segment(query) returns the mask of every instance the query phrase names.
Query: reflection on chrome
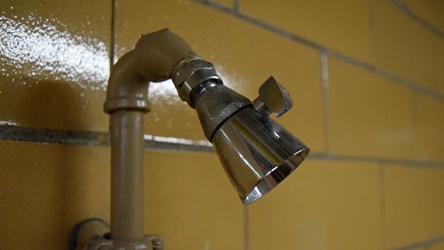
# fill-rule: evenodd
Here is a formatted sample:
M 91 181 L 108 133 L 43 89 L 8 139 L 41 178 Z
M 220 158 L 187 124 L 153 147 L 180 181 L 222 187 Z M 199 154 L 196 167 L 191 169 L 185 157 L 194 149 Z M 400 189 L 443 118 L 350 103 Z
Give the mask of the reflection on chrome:
M 14 68 L 9 71 L 2 70 L 1 74 L 5 76 L 29 78 L 40 80 L 47 80 L 56 81 L 60 80 L 72 82 L 85 89 L 98 90 L 106 90 L 106 82 L 109 76 L 109 58 L 107 46 L 104 42 L 92 37 L 83 37 L 76 34 L 72 34 L 68 31 L 66 26 L 55 18 L 47 19 L 31 14 L 27 17 L 9 16 L 3 12 L 0 16 L 0 64 Z

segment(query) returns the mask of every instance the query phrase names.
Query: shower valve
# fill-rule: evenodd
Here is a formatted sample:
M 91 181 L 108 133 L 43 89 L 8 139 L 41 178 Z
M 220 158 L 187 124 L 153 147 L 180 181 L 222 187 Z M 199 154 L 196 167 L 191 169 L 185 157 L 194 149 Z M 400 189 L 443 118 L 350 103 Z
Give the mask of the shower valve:
M 261 86 L 259 89 L 259 96 L 252 102 L 253 106 L 258 112 L 268 116 L 273 113 L 278 117 L 283 115 L 292 108 L 293 104 L 292 100 L 289 94 L 285 88 L 274 79 L 271 75 Z

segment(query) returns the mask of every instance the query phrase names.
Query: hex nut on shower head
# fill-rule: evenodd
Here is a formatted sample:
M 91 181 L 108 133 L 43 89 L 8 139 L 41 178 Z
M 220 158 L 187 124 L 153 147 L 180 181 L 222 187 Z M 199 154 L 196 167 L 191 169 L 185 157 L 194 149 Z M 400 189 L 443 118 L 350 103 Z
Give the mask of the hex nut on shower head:
M 218 84 L 222 84 L 222 81 L 216 72 L 214 66 L 210 63 L 198 57 L 188 58 L 183 60 L 184 62 L 179 63 L 176 70 L 175 69 L 172 75 L 172 79 L 175 85 L 179 95 L 182 100 L 187 102 L 193 109 L 195 105 L 191 100 L 190 96 L 193 89 L 200 84 L 207 81 L 212 80 Z

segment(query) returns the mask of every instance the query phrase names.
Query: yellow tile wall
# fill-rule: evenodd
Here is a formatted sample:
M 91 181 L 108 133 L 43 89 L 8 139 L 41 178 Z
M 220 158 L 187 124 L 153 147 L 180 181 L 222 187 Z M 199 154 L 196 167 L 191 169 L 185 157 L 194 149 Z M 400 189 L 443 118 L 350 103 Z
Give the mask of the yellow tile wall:
M 442 153 L 444 149 L 444 139 L 441 131 L 444 125 L 444 105 L 442 101 L 439 101 L 417 93 L 416 100 L 416 108 L 417 112 L 415 122 L 418 128 L 418 139 L 415 152 L 418 158 L 421 159 L 431 161 L 443 161 L 444 157 Z
M 108 117 L 102 110 L 110 64 L 134 47 L 140 35 L 167 27 L 184 38 L 200 55 L 214 63 L 225 84 L 251 99 L 256 98 L 259 85 L 272 74 L 286 87 L 294 101 L 294 108 L 278 121 L 313 149 L 311 155 L 292 175 L 269 194 L 245 209 L 226 177 L 214 153 L 180 144 L 183 138 L 196 142 L 205 139 L 194 111 L 180 101 L 171 82 L 152 83 L 149 90 L 153 110 L 145 118 L 145 134 L 168 137 L 179 142 L 178 151 L 166 151 L 156 142 L 145 153 L 145 233 L 163 235 L 167 250 L 194 249 L 402 249 L 414 246 L 418 249 L 444 249 L 443 204 L 444 176 L 444 43 L 442 37 L 417 21 L 399 6 L 404 6 L 442 32 L 443 14 L 441 1 L 432 0 L 325 1 L 177 0 L 156 1 L 148 0 L 52 1 L 3 1 L 0 8 L 0 249 L 66 249 L 71 228 L 82 220 L 93 217 L 109 220 L 109 147 L 107 143 Z M 77 136 L 91 135 L 80 140 Z
M 386 246 L 388 249 L 406 245 L 413 242 L 436 238 L 440 236 L 444 233 L 444 217 L 441 215 L 444 208 L 442 181 L 444 177 L 444 170 L 431 168 L 426 169 L 414 167 L 408 167 L 400 165 L 386 165 L 384 168 L 384 196 L 387 237 L 386 240 Z
M 63 2 L 52 0 L 50 1 L 3 1 L 0 8 L 2 23 L 0 35 L 2 43 L 1 55 L 0 94 L 0 120 L 5 123 L 26 127 L 59 129 L 107 131 L 108 127 L 106 115 L 102 112 L 103 100 L 105 96 L 106 83 L 109 73 L 109 58 L 111 26 L 111 2 L 106 0 L 84 2 L 80 0 Z
M 440 242 L 441 243 L 433 244 L 427 249 L 434 250 L 440 250 L 444 249 L 444 243 Z
M 223 7 L 232 9 L 236 7 L 236 3 L 237 1 L 237 6 L 239 1 L 231 0 L 215 0 L 210 2 L 213 3 L 217 5 L 223 6 Z
M 404 2 L 405 6 L 413 13 L 442 32 L 444 29 L 444 22 L 442 18 L 442 10 L 444 10 L 444 4 L 442 1 L 438 0 L 418 1 L 420 0 L 408 0 Z
M 338 1 L 312 1 L 308 0 L 298 1 L 287 1 L 245 0 L 240 2 L 240 11 L 246 15 L 270 24 L 278 28 L 320 44 L 320 45 L 358 59 L 366 61 L 371 61 L 371 47 L 369 41 L 369 14 L 367 2 L 365 1 L 342 0 Z
M 412 19 L 397 7 L 388 1 L 370 1 L 371 17 L 372 23 L 371 27 L 372 31 L 371 41 L 375 65 L 408 80 L 442 94 L 444 93 L 444 40 Z M 438 3 L 436 8 L 440 9 Z
M 252 249 L 383 249 L 383 245 L 381 231 L 382 225 L 380 201 L 379 168 L 378 164 L 364 163 L 354 163 L 338 161 L 333 162 L 318 160 L 308 160 L 305 164 L 296 170 L 294 174 L 278 186 L 273 193 L 250 205 L 248 210 L 249 216 L 250 245 Z
M 167 249 L 242 249 L 244 236 L 243 213 L 242 205 L 219 163 L 216 154 L 208 153 L 146 152 L 145 157 L 146 166 L 145 171 L 146 188 L 145 201 L 146 214 L 145 219 L 145 228 L 146 232 L 158 234 L 163 237 Z
M 87 218 L 96 217 L 109 220 L 110 185 L 109 158 L 109 149 L 105 147 L 55 145 L 44 145 L 34 143 L 1 141 L 0 146 L 1 150 L 0 201 L 1 218 L 0 229 L 0 249 L 67 249 L 70 232 L 74 225 Z
M 413 92 L 409 89 L 361 68 L 331 57 L 328 61 L 329 77 L 328 93 L 329 137 L 329 145 L 332 154 L 371 157 L 377 157 L 407 159 L 414 159 L 415 143 L 417 139 L 414 124 Z

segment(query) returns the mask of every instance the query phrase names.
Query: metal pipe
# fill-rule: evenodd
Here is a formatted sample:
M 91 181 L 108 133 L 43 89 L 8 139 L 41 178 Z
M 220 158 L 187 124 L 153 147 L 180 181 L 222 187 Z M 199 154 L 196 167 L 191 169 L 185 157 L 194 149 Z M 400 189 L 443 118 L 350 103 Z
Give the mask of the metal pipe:
M 126 239 L 142 239 L 144 235 L 143 228 L 143 125 L 143 114 L 149 111 L 149 104 L 147 98 L 148 81 L 141 77 L 136 67 L 137 64 L 135 51 L 131 51 L 122 57 L 114 67 L 112 68 L 107 95 L 107 100 L 104 106 L 106 112 L 110 113 L 111 155 L 111 238 L 117 240 Z
M 111 114 L 111 192 L 111 237 L 114 239 L 140 239 L 144 237 L 143 216 L 143 160 L 144 142 L 143 138 L 144 112 L 136 111 L 119 110 Z
M 149 82 L 163 81 L 171 77 L 171 73 L 181 60 L 195 56 L 194 52 L 185 41 L 167 29 L 141 36 L 134 50 L 126 54 L 112 67 L 107 90 L 107 97 L 104 107 L 105 112 L 110 113 L 111 152 L 111 239 L 121 243 L 130 240 L 140 240 L 144 239 L 143 212 L 143 171 L 144 165 L 143 161 L 144 145 L 143 135 L 144 127 L 144 121 L 143 117 L 150 109 L 148 101 L 148 86 Z M 129 244 L 124 249 L 132 249 Z

